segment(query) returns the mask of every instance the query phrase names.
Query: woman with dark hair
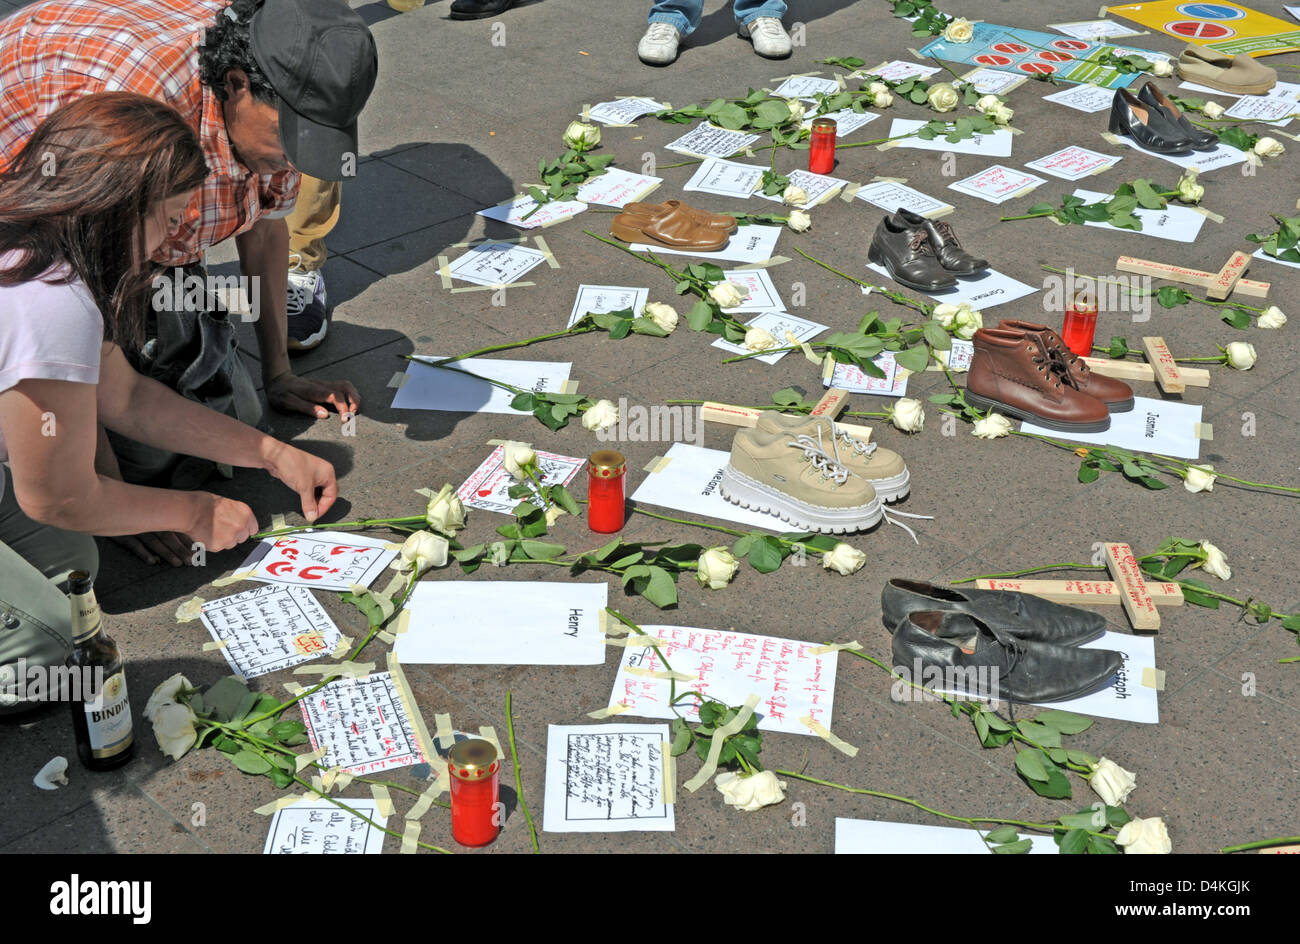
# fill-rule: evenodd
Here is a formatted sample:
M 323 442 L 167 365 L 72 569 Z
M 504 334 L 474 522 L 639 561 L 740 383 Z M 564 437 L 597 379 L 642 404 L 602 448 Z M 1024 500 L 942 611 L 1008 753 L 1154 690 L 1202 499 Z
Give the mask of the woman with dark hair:
M 32 665 L 62 665 L 70 646 L 69 606 L 59 585 L 73 569 L 95 573 L 98 561 L 92 536 L 178 531 L 210 553 L 235 547 L 258 529 L 248 505 L 205 492 L 179 492 L 126 484 L 95 472 L 96 423 L 144 443 L 232 465 L 265 469 L 299 494 L 304 515 L 312 521 L 331 506 L 338 493 L 332 466 L 188 399 L 131 369 L 122 350 L 140 345 L 152 297 L 150 256 L 183 222 L 189 200 L 208 172 L 197 137 L 170 106 L 134 93 L 112 92 L 84 96 L 50 114 L 0 179 L 0 694 L 0 710 L 17 707 L 3 680 Z

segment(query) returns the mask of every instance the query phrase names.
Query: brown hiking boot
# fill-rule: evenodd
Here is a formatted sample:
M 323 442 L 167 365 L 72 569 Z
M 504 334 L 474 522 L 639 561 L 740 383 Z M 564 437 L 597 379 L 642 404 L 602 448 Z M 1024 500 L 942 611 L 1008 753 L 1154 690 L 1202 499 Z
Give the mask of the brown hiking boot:
M 677 209 L 684 211 L 691 219 L 701 225 L 733 233 L 738 227 L 736 217 L 725 214 L 717 214 L 689 206 L 677 200 L 669 200 L 662 203 L 633 202 L 625 204 L 622 208 L 623 212 L 646 217 L 658 216 Z
M 1134 396 L 1130 386 L 1117 379 L 1101 375 L 1090 369 L 1086 362 L 1067 347 L 1059 336 L 1051 329 L 1046 326 L 1018 320 L 1005 320 L 994 330 L 1037 335 L 1051 355 L 1059 359 L 1061 366 L 1069 375 L 1069 383 L 1081 392 L 1101 400 L 1111 413 L 1132 411 L 1134 405 Z
M 982 329 L 973 336 L 974 354 L 967 379 L 967 401 L 977 408 L 990 409 L 1051 429 L 1066 432 L 1102 432 L 1110 427 L 1110 415 L 1106 405 L 1097 398 L 1081 392 L 1067 381 L 1063 372 L 1052 368 L 1057 361 L 1037 335 Z

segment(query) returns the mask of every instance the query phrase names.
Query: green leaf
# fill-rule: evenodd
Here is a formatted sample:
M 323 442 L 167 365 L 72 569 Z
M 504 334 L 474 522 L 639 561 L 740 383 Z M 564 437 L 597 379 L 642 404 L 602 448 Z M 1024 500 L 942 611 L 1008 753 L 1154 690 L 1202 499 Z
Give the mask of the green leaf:
M 1126 357 L 1130 350 L 1126 338 L 1119 336 L 1111 336 L 1107 353 L 1110 358 L 1114 359 L 1118 359 Z
M 1062 798 L 1070 798 L 1072 794 L 1070 783 L 1057 767 L 1051 765 L 1046 768 L 1048 777 L 1046 783 L 1034 781 L 1028 781 L 1030 787 L 1040 796 L 1057 799 Z
M 923 335 L 927 343 L 936 350 L 949 350 L 951 346 L 951 340 L 946 330 L 938 322 L 930 321 L 923 326 Z
M 1119 854 L 1119 850 L 1115 843 L 1110 839 L 1103 836 L 1091 836 L 1089 840 L 1089 854 Z
M 1142 179 L 1133 181 L 1135 194 L 1141 206 L 1148 209 L 1160 209 L 1166 207 L 1166 200 L 1153 189 L 1149 181 Z
M 706 702 L 700 706 L 698 711 L 701 723 L 705 725 L 716 725 L 726 712 L 726 707 L 715 702 Z
M 205 704 L 211 713 L 213 720 L 224 723 L 230 723 L 236 716 L 241 704 L 250 693 L 246 684 L 233 676 L 228 676 L 219 680 L 207 689 L 204 695 Z
M 277 769 L 272 769 L 267 773 L 277 789 L 284 789 L 290 786 L 294 781 L 293 775 L 285 771 Z
M 1018 727 L 1023 735 L 1040 745 L 1051 748 L 1060 747 L 1061 742 L 1059 732 L 1045 725 L 1026 720 L 1018 723 Z
M 915 373 L 920 373 L 924 371 L 930 361 L 931 355 L 928 347 L 923 344 L 896 352 L 894 356 L 897 364 Z
M 705 330 L 712 321 L 714 316 L 714 307 L 708 302 L 700 299 L 687 314 L 687 321 L 692 330 L 699 331 Z
M 981 712 L 991 729 L 995 731 L 1003 731 L 1008 732 L 1012 731 L 1012 726 L 1007 722 L 992 712 Z
M 276 723 L 271 726 L 269 733 L 274 740 L 282 742 L 306 733 L 306 726 L 300 721 L 290 720 Z
M 520 547 L 524 554 L 532 560 L 552 560 L 564 554 L 565 550 L 564 545 L 530 540 L 522 540 Z
M 1188 303 L 1190 297 L 1188 293 L 1175 286 L 1161 286 L 1156 293 L 1156 302 L 1164 308 L 1171 308 Z
M 1078 475 L 1078 482 L 1086 484 L 1096 481 L 1099 478 L 1100 472 L 1090 461 L 1086 460 L 1080 464 Z
M 1055 709 L 1049 709 L 1040 712 L 1034 716 L 1033 721 L 1052 728 L 1063 734 L 1070 735 L 1077 734 L 1089 728 L 1094 724 L 1093 720 L 1073 713 Z
M 775 537 L 768 535 L 753 542 L 749 548 L 748 555 L 749 562 L 754 569 L 761 573 L 770 573 L 779 569 L 784 558 L 783 547 Z
M 1051 203 L 1045 202 L 1041 202 L 1033 205 L 1025 211 L 1025 215 L 1041 215 L 1053 212 L 1055 208 Z
M 994 846 L 992 850 L 994 854 L 1023 854 L 1028 852 L 1033 847 L 1032 839 L 1024 839 L 1017 842 Z
M 671 755 L 675 757 L 680 756 L 689 748 L 693 737 L 689 726 L 683 718 L 677 717 L 672 721 L 671 728 L 673 736 Z
M 261 775 L 271 771 L 272 765 L 260 755 L 246 749 L 240 751 L 232 756 L 232 761 L 238 769 L 246 773 L 254 775 Z
M 633 586 L 640 594 L 660 609 L 675 605 L 678 601 L 676 584 L 672 575 L 662 568 L 655 566 L 648 566 L 649 576 L 642 586 L 636 586 L 643 581 L 639 581 Z
M 581 509 L 578 503 L 566 487 L 559 484 L 550 487 L 550 497 L 552 501 L 571 515 L 575 517 L 581 517 Z
M 1060 844 L 1060 854 L 1084 854 L 1089 844 L 1089 834 L 1085 828 L 1075 828 L 1066 833 Z
M 1012 842 L 1018 840 L 1018 832 L 1014 826 L 1006 825 L 998 828 L 988 833 L 984 837 L 987 842 L 1000 844 Z
M 782 406 L 790 406 L 802 403 L 804 396 L 793 388 L 784 388 L 772 394 L 772 400 L 774 404 Z
M 1067 757 L 1070 762 L 1090 766 L 1096 765 L 1098 761 L 1097 757 L 1086 752 L 1072 749 L 1067 749 Z
M 1044 763 L 1039 752 L 1035 750 L 1027 750 L 1016 753 L 1015 764 L 1017 769 L 1029 782 L 1046 782 L 1049 776 L 1047 767 Z
M 745 128 L 749 121 L 749 115 L 745 109 L 735 103 L 727 103 L 710 116 L 713 124 L 724 129 L 736 131 Z
M 986 743 L 990 732 L 988 724 L 983 712 L 977 712 L 972 716 L 974 725 L 981 743 Z

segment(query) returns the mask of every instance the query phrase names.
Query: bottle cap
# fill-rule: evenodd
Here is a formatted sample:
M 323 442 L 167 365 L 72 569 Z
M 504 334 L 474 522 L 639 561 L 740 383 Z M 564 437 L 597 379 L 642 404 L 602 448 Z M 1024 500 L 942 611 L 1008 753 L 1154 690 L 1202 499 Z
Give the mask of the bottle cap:
M 822 133 L 835 133 L 837 129 L 837 123 L 832 119 L 824 117 L 820 117 L 813 120 L 811 127 L 811 132 L 815 134 Z
M 482 781 L 495 774 L 500 767 L 496 748 L 491 742 L 481 739 L 469 739 L 455 743 L 449 752 L 449 767 L 452 774 L 459 779 L 473 782 Z
M 601 450 L 592 454 L 589 459 L 589 467 L 592 474 L 599 478 L 616 478 L 626 473 L 626 460 L 622 454 L 613 450 Z

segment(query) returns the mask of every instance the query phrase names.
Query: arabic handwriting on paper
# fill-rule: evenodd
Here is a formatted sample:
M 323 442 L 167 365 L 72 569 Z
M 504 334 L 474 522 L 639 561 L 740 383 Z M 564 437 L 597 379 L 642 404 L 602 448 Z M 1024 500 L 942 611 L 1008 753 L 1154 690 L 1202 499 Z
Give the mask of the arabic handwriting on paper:
M 275 539 L 265 538 L 245 563 L 244 568 L 255 567 L 253 578 L 264 582 L 339 590 L 346 590 L 356 583 L 366 587 L 397 552 L 384 548 L 382 541 L 339 533 L 321 532 L 314 535 L 289 535 Z
M 373 674 L 363 679 L 338 679 L 301 702 L 304 718 L 313 750 L 326 746 L 326 756 L 319 762 L 324 768 L 341 767 L 359 775 L 422 763 L 426 761 L 390 676 L 387 672 Z
M 620 733 L 569 733 L 566 738 L 566 762 L 568 773 L 565 795 L 565 820 L 632 820 L 648 818 L 662 819 L 666 814 L 662 791 L 662 738 L 657 732 L 647 735 Z
M 382 848 L 384 833 L 361 818 L 324 802 L 303 801 L 276 812 L 270 826 L 264 854 L 378 854 Z M 381 826 L 385 825 L 386 817 L 380 814 L 375 801 L 367 797 L 347 800 L 349 806 Z
M 510 514 L 520 501 L 509 497 L 508 489 L 516 483 L 504 468 L 504 446 L 498 446 L 458 490 L 457 494 L 466 506 L 488 511 Z M 568 485 L 583 465 L 586 460 L 536 450 L 542 485 Z
M 247 678 L 252 678 L 308 661 L 322 652 L 332 651 L 341 636 L 337 628 L 307 588 L 298 586 L 286 587 L 270 584 L 205 603 L 202 609 L 201 620 L 215 640 L 228 642 L 221 652 L 235 671 Z
M 531 248 L 500 242 L 482 244 L 473 248 L 449 265 L 449 273 L 452 277 L 480 285 L 511 284 L 547 258 L 542 252 Z

